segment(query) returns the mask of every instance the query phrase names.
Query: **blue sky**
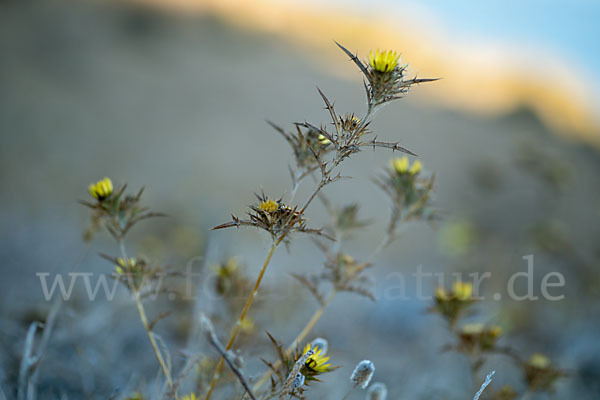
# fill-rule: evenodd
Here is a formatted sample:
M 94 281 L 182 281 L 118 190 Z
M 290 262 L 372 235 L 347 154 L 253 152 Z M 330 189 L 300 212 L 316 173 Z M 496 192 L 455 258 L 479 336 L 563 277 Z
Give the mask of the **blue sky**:
M 423 18 L 423 23 L 433 22 L 435 30 L 448 35 L 460 42 L 467 44 L 472 41 L 521 47 L 525 49 L 539 49 L 545 53 L 555 54 L 569 65 L 574 65 L 577 72 L 583 72 L 585 77 L 593 79 L 595 89 L 600 87 L 600 79 L 594 75 L 600 71 L 600 0 L 524 0 L 520 1 L 508 0 L 399 0 L 332 0 L 325 4 L 318 0 L 305 0 L 321 5 L 326 4 L 339 6 L 345 8 L 355 8 L 360 12 L 384 13 L 390 18 L 397 18 L 400 25 L 404 21 L 420 23 L 419 18 Z
M 588 75 L 600 70 L 600 0 L 567 0 L 488 1 L 457 0 L 422 0 L 417 3 L 430 9 L 432 13 L 438 16 L 446 29 L 465 38 L 476 36 L 480 38 L 525 45 L 527 47 L 541 46 L 546 49 L 555 51 L 583 68 Z M 387 1 L 398 7 L 400 2 Z

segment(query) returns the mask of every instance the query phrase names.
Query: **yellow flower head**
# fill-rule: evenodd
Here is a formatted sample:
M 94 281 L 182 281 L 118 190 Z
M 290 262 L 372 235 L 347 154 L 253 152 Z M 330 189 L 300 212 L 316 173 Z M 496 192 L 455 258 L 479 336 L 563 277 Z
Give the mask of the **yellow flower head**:
M 418 160 L 416 160 L 412 165 L 409 171 L 412 175 L 416 175 L 417 174 L 421 171 L 422 167 L 422 163 Z
M 279 206 L 278 203 L 271 199 L 269 199 L 265 201 L 262 201 L 258 208 L 261 210 L 270 213 L 276 212 Z
M 323 145 L 326 145 L 330 143 L 330 141 L 325 135 L 321 134 L 319 134 L 318 139 L 319 143 Z
M 463 301 L 469 300 L 472 296 L 473 292 L 473 284 L 460 281 L 456 281 L 453 285 L 453 294 L 458 300 Z
M 312 349 L 315 353 L 307 359 L 305 363 L 306 368 L 315 373 L 321 373 L 328 372 L 331 366 L 328 362 L 329 358 L 319 347 L 315 346 Z M 311 348 L 311 344 L 309 342 L 305 347 L 302 354 L 306 354 Z
M 343 253 L 339 255 L 339 259 L 341 263 L 343 263 L 347 265 L 355 264 L 356 262 L 354 258 L 347 254 Z
M 120 275 L 122 275 L 127 272 L 125 271 L 127 270 L 125 261 L 123 258 L 119 257 L 118 259 L 117 257 L 117 265 L 115 265 L 115 272 Z M 128 258 L 128 269 L 130 270 L 137 265 L 137 260 L 134 258 Z
M 422 167 L 422 163 L 418 160 L 414 161 L 415 162 L 411 166 L 407 157 L 403 156 L 398 158 L 393 159 L 390 163 L 392 168 L 397 174 L 402 175 L 408 173 L 412 175 L 416 175 L 421 171 Z
M 108 197 L 112 194 L 113 190 L 113 186 L 112 182 L 109 178 L 105 177 L 105 178 L 95 183 L 93 183 L 88 186 L 88 190 L 91 196 L 101 201 Z
M 409 167 L 409 162 L 408 158 L 405 156 L 400 158 L 396 158 L 391 161 L 391 165 L 394 170 L 399 174 L 403 174 L 407 172 Z
M 489 330 L 490 335 L 495 338 L 499 337 L 502 333 L 502 328 L 498 326 L 492 326 Z
M 359 126 L 361 122 L 360 118 L 353 114 L 347 114 L 343 117 L 340 117 L 340 123 L 343 130 L 347 132 L 354 132 Z M 367 132 L 367 131 L 364 126 L 360 133 L 364 133 L 363 134 Z
M 369 57 L 369 63 L 373 70 L 383 73 L 387 73 L 393 71 L 397 67 L 399 59 L 399 55 L 394 51 L 390 50 L 381 52 L 378 49 L 376 53 L 370 52 Z
M 531 357 L 529 361 L 529 365 L 539 369 L 546 369 L 550 366 L 551 362 L 549 358 L 543 354 L 539 353 L 534 353 Z
M 449 295 L 443 287 L 438 287 L 435 291 L 435 298 L 440 301 L 446 301 L 450 299 L 450 297 Z
M 248 317 L 246 317 L 241 321 L 240 326 L 240 330 L 245 333 L 250 333 L 254 331 L 255 325 L 253 320 Z
M 181 397 L 180 396 L 180 400 L 199 400 L 199 398 L 194 394 L 196 393 L 190 393 L 189 395 L 185 395 Z
M 234 257 L 230 257 L 224 264 L 218 264 L 213 267 L 216 274 L 221 278 L 228 278 L 235 274 L 238 270 L 240 266 L 238 259 Z

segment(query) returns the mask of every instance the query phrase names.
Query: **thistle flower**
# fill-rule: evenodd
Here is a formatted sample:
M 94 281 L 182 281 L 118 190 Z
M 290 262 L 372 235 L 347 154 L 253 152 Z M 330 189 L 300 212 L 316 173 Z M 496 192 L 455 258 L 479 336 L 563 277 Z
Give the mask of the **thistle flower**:
M 340 124 L 342 130 L 348 133 L 352 133 L 356 131 L 360 127 L 361 119 L 353 114 L 347 114 L 343 117 L 339 117 Z M 361 129 L 358 134 L 361 136 L 369 132 L 369 130 L 365 129 Z
M 392 209 L 387 231 L 389 238 L 388 244 L 395 238 L 397 227 L 399 223 L 413 220 L 432 220 L 436 218 L 436 214 L 431 204 L 432 191 L 435 179 L 434 174 L 427 178 L 421 176 L 422 164 L 417 159 L 411 166 L 408 158 L 405 156 L 390 160 L 390 168 L 386 168 L 380 176 L 375 178 L 375 183 L 390 197 L 392 204 Z
M 473 286 L 471 283 L 459 281 L 455 281 L 452 286 L 452 291 L 450 292 L 446 291 L 443 287 L 438 287 L 435 292 L 435 299 L 438 301 L 442 301 L 457 300 L 461 302 L 466 302 L 472 300 L 473 290 Z
M 279 208 L 279 204 L 271 199 L 270 198 L 267 200 L 265 200 L 260 203 L 259 208 L 259 209 L 268 213 L 274 213 Z
M 513 400 L 517 399 L 517 392 L 509 385 L 504 385 L 502 388 L 493 395 L 493 399 L 496 400 Z
M 319 229 L 311 229 L 307 227 L 302 214 L 296 207 L 292 208 L 283 203 L 281 199 L 275 201 L 268 197 L 264 193 L 261 195 L 256 195 L 259 201 L 258 205 L 250 205 L 250 210 L 247 214 L 249 219 L 243 220 L 232 215 L 232 221 L 217 226 L 212 228 L 214 230 L 232 227 L 249 226 L 262 229 L 270 233 L 275 241 L 290 232 L 301 232 L 324 236 L 330 238 Z
M 140 220 L 161 216 L 165 214 L 150 211 L 150 209 L 141 205 L 141 199 L 144 188 L 140 189 L 136 195 L 126 195 L 125 192 L 127 185 L 123 185 L 113 192 L 113 186 L 110 178 L 106 178 L 88 187 L 89 194 L 99 201 L 92 203 L 85 201 L 80 201 L 80 203 L 93 210 L 91 226 L 85 234 L 89 240 L 93 233 L 101 227 L 106 228 L 109 233 L 118 241 L 122 240 L 128 232 Z
M 243 273 L 239 260 L 234 257 L 231 257 L 225 261 L 214 266 L 213 269 L 216 275 L 215 284 L 215 289 L 216 293 L 222 296 L 233 297 L 246 290 L 249 285 L 249 283 Z
M 331 142 L 327 137 L 322 134 L 319 134 L 318 139 L 319 143 L 323 145 L 326 145 L 331 143 Z
M 303 351 L 303 354 L 307 354 L 311 349 L 313 352 L 313 354 L 309 356 L 305 362 L 304 366 L 308 371 L 308 375 L 312 376 L 331 371 L 331 365 L 329 362 L 328 364 L 329 358 L 322 349 L 316 346 L 313 347 L 311 343 L 307 343 Z
M 376 382 L 371 385 L 368 389 L 366 397 L 366 400 L 386 400 L 387 396 L 387 388 L 385 384 L 380 382 Z
M 215 292 L 229 309 L 229 312 L 235 314 L 239 309 L 243 308 L 245 299 L 244 295 L 252 290 L 252 284 L 246 273 L 245 269 L 238 258 L 234 257 L 230 257 L 212 267 L 215 274 L 213 287 Z M 254 322 L 247 314 L 240 324 L 240 331 L 243 333 L 252 333 L 255 327 Z
M 100 201 L 100 202 L 107 198 L 112 194 L 113 190 L 113 185 L 111 180 L 107 177 L 95 183 L 93 183 L 88 186 L 88 190 L 91 196 Z
M 459 349 L 470 352 L 474 350 L 488 351 L 493 349 L 495 347 L 496 343 L 502 332 L 501 328 L 498 326 L 486 326 L 481 323 L 469 323 L 462 326 L 459 333 L 460 341 Z
M 434 296 L 436 300 L 440 302 L 444 302 L 450 300 L 451 296 L 443 287 L 439 287 L 437 288 L 436 288 Z
M 465 301 L 469 300 L 472 296 L 473 292 L 473 286 L 471 283 L 467 283 L 460 281 L 456 281 L 453 285 L 453 293 L 456 298 L 460 301 Z
M 524 364 L 525 378 L 528 385 L 532 391 L 541 390 L 548 391 L 552 391 L 555 381 L 559 378 L 567 375 L 565 372 L 553 366 L 551 361 L 545 354 L 537 353 L 532 355 L 528 362 Z
M 400 175 L 404 174 L 408 171 L 409 167 L 409 161 L 407 157 L 402 157 L 400 158 L 396 158 L 394 159 L 390 162 L 393 169 Z
M 314 155 L 315 153 L 323 155 L 330 151 L 332 147 L 328 145 L 332 142 L 327 137 L 321 133 L 319 128 L 307 127 L 303 124 L 295 124 L 296 128 L 296 132 L 288 132 L 274 123 L 268 122 L 272 127 L 283 136 L 285 140 L 289 143 L 292 149 L 298 168 L 307 172 L 318 167 L 318 163 Z
M 238 272 L 240 268 L 240 264 L 238 259 L 234 257 L 230 257 L 232 258 L 227 259 L 225 263 L 215 265 L 214 270 L 217 276 L 224 278 L 229 278 L 233 276 Z
M 410 173 L 410 174 L 414 175 L 418 174 L 421 170 L 422 168 L 422 164 L 419 160 L 415 160 L 411 167 L 409 171 Z
M 121 257 L 112 257 L 105 254 L 101 254 L 102 257 L 112 263 L 114 267 L 115 278 L 127 287 L 131 292 L 140 294 L 144 297 L 156 289 L 164 285 L 164 280 L 173 277 L 181 275 L 181 271 L 173 268 L 164 267 L 159 265 L 155 266 L 150 264 L 144 259 L 140 257 L 136 258 L 132 257 L 125 259 Z
M 363 360 L 357 364 L 350 378 L 352 383 L 353 381 L 354 387 L 359 387 L 364 390 L 369 384 L 371 380 L 375 370 L 374 364 L 368 360 Z
M 369 128 L 370 121 L 368 117 L 371 112 L 370 110 L 364 120 L 362 120 L 353 114 L 347 114 L 343 116 L 337 114 L 332 103 L 327 98 L 323 92 L 318 90 L 329 112 L 335 131 L 329 132 L 324 126 L 318 127 L 307 122 L 295 124 L 299 127 L 305 128 L 309 132 L 317 132 L 319 140 L 320 147 L 311 147 L 312 156 L 316 161 L 316 166 L 320 168 L 323 175 L 322 178 L 330 182 L 339 178 L 331 178 L 330 174 L 334 168 L 347 158 L 356 153 L 365 147 L 382 147 L 403 152 L 408 154 L 415 155 L 414 153 L 399 145 L 399 143 L 377 141 L 376 138 L 366 140 L 363 138 L 371 132 Z M 277 128 L 292 145 L 292 147 L 296 147 L 295 153 L 298 159 L 299 151 L 293 137 L 284 132 L 279 128 Z M 335 155 L 330 163 L 323 161 L 321 156 L 331 150 L 335 150 Z
M 461 313 L 462 313 L 471 305 L 476 301 L 472 298 L 473 292 L 473 285 L 470 283 L 459 281 L 453 283 L 452 291 L 448 291 L 442 287 L 436 288 L 434 298 L 435 304 L 431 310 L 439 313 L 447 319 L 451 326 L 454 325 Z
M 370 111 L 381 105 L 393 100 L 403 97 L 408 91 L 412 85 L 437 80 L 435 79 L 418 79 L 415 77 L 411 79 L 406 79 L 405 76 L 408 65 L 399 65 L 399 55 L 393 50 L 370 52 L 366 65 L 355 55 L 338 43 L 338 45 L 350 58 L 359 68 L 368 82 L 365 86 L 367 97 L 368 107 Z
M 381 52 L 378 50 L 374 53 L 371 51 L 369 54 L 369 64 L 374 71 L 382 73 L 388 73 L 394 70 L 398 66 L 399 58 L 400 56 L 394 51 L 390 50 Z
M 121 257 L 117 257 L 117 262 L 115 266 L 115 272 L 119 275 L 123 275 L 132 272 L 135 268 L 137 264 L 137 260 L 134 258 L 128 258 L 126 264 L 125 260 Z
M 419 160 L 415 160 L 411 167 L 407 156 L 396 158 L 390 161 L 390 166 L 391 164 L 393 170 L 399 175 L 403 175 L 407 174 L 412 175 L 417 175 L 422 169 L 422 164 Z
M 551 364 L 551 362 L 549 358 L 545 355 L 540 353 L 534 353 L 530 358 L 528 362 L 528 365 L 532 366 L 532 367 L 540 369 L 544 369 L 548 368 Z

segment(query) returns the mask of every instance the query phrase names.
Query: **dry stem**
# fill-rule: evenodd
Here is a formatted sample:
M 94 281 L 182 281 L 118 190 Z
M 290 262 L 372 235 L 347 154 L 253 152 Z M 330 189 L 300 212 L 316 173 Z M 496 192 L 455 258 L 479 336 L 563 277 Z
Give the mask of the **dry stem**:
M 235 363 L 228 354 L 228 351 L 223 348 L 223 346 L 217 337 L 213 326 L 211 321 L 206 317 L 202 314 L 201 319 L 203 326 L 206 331 L 207 337 L 209 341 L 221 355 L 222 357 L 227 363 L 230 368 L 238 378 L 238 379 L 246 391 L 247 395 L 253 400 L 257 400 L 252 391 L 242 372 L 235 364 Z
M 279 240 L 272 245 L 269 251 L 257 278 L 254 287 L 249 296 L 227 343 L 225 350 L 227 351 L 231 349 L 236 339 L 243 321 L 257 293 L 265 272 L 276 249 L 285 236 L 285 232 L 279 239 Z M 225 358 L 221 357 L 219 362 L 211 379 L 205 399 L 209 400 L 215 386 L 217 380 L 223 368 Z

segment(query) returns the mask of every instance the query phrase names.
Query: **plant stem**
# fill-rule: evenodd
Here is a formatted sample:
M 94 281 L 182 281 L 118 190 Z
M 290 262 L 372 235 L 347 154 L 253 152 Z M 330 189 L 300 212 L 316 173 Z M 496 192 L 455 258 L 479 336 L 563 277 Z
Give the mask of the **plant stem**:
M 313 167 L 308 169 L 304 172 L 296 179 L 294 179 L 293 185 L 290 196 L 289 203 L 291 205 L 292 205 L 297 191 L 303 179 L 310 175 L 312 175 L 312 172 L 317 168 Z
M 173 385 L 169 370 L 167 366 L 160 350 L 157 344 L 155 337 L 150 328 L 143 304 L 139 296 L 139 292 L 134 295 L 135 302 L 138 312 L 143 325 L 146 331 L 151 344 L 157 359 L 164 374 L 167 380 L 170 389 Z
M 334 288 L 328 295 L 318 309 L 314 313 L 311 318 L 286 350 L 285 353 L 288 357 L 296 347 L 311 331 L 322 316 L 325 310 L 337 293 L 337 289 Z M 273 368 L 268 370 L 253 387 L 253 391 L 257 392 L 260 387 L 268 380 L 273 373 L 273 369 L 276 369 L 281 365 L 281 360 L 277 360 L 273 365 Z M 372 259 L 390 242 L 391 238 L 389 230 L 382 239 L 381 243 L 368 259 Z M 336 252 L 339 251 L 339 247 L 341 244 L 341 240 L 338 240 L 336 248 Z
M 132 286 L 132 282 L 130 282 L 130 288 L 132 288 L 137 310 L 141 321 L 147 334 L 158 362 L 166 378 L 166 379 L 170 389 L 173 385 L 169 370 L 167 366 L 150 327 L 140 295 L 139 289 Z M 125 265 L 129 265 L 129 261 L 123 239 L 119 239 L 119 243 L 120 251 Z
M 231 349 L 236 339 L 243 321 L 257 293 L 265 272 L 276 249 L 283 239 L 286 234 L 282 234 L 279 240 L 272 245 L 267 255 L 256 281 L 253 289 L 247 299 L 244 307 L 236 323 L 228 341 L 225 350 L 227 351 Z M 209 400 L 215 386 L 217 380 L 224 366 L 224 359 L 222 356 L 211 379 L 205 399 Z
M 322 179 L 305 204 L 299 213 L 303 213 L 310 204 L 314 199 L 323 187 L 327 184 L 325 180 L 323 179 Z

